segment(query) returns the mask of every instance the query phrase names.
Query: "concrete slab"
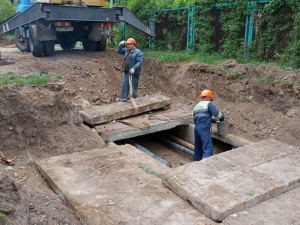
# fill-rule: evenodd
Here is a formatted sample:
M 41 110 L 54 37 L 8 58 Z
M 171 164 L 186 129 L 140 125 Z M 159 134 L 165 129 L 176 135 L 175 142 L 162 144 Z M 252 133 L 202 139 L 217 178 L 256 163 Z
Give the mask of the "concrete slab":
M 256 225 L 276 225 L 274 224 L 300 225 L 300 188 L 296 188 L 292 190 L 283 194 L 270 199 L 261 203 L 260 203 L 253 207 L 231 215 L 226 218 L 223 222 L 224 225 L 239 225 L 243 224 Z
M 172 104 L 168 110 L 156 110 L 149 114 L 135 116 L 118 121 L 126 121 L 132 124 L 147 124 L 149 128 L 139 128 L 119 122 L 111 123 L 107 123 L 95 126 L 96 130 L 103 139 L 107 142 L 121 140 L 143 135 L 171 129 L 177 126 L 192 123 L 193 119 L 190 115 L 194 107 L 190 105 L 178 104 Z
M 160 178 L 145 171 L 148 166 L 148 171 L 152 170 L 157 174 L 170 168 L 133 147 L 129 145 L 124 146 L 112 146 L 107 148 L 53 157 L 36 161 L 36 164 L 41 173 L 56 192 L 78 215 L 83 225 L 113 225 L 117 224 L 144 225 L 180 225 L 184 224 L 191 225 L 217 225 L 212 221 L 198 211 L 191 205 L 172 192 L 163 185 Z
M 234 147 L 241 147 L 245 145 L 251 144 L 254 143 L 244 138 L 240 137 L 237 136 L 229 133 L 225 135 L 219 135 L 217 132 L 217 130 L 216 125 L 213 125 L 211 132 L 212 139 L 213 138 L 219 140 L 225 143 L 229 144 Z
M 163 174 L 163 183 L 173 191 L 184 199 L 188 200 L 201 212 L 215 221 L 221 221 L 229 215 L 253 206 L 259 203 L 296 187 L 300 186 L 300 154 L 299 150 L 291 146 L 275 140 L 266 140 L 229 151 L 207 158 L 199 162 L 195 162 L 187 165 L 170 170 Z
M 211 132 L 212 139 L 213 138 L 219 140 L 225 143 L 229 144 L 234 147 L 241 147 L 245 145 L 252 144 L 253 142 L 229 133 L 225 135 L 220 135 L 217 133 L 217 129 L 214 123 Z M 186 125 L 180 126 L 176 128 L 176 132 L 177 136 L 186 141 L 190 143 L 194 144 L 194 124 L 188 124 L 190 125 Z
M 133 105 L 130 100 L 123 102 L 119 102 L 107 105 L 101 106 L 96 106 L 89 109 L 83 110 L 79 112 L 80 115 L 85 122 L 91 125 L 100 124 L 105 122 L 114 120 L 138 114 L 156 109 L 162 108 L 171 104 L 171 99 L 165 96 L 158 94 L 154 95 L 142 97 L 135 99 L 135 101 L 138 107 L 138 113 L 136 113 Z

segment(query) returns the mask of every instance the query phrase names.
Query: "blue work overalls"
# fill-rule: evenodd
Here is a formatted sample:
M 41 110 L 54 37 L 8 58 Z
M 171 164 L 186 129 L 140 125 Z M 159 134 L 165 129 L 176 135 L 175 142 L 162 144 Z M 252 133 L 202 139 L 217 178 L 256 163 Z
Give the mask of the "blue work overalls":
M 137 48 L 130 52 L 127 48 L 122 48 L 121 44 L 118 47 L 118 53 L 124 55 L 124 64 L 128 54 L 130 54 L 129 63 L 129 70 L 133 68 L 136 71 L 132 74 L 133 94 L 133 98 L 137 98 L 137 94 L 139 79 L 141 71 L 141 67 L 143 62 L 143 53 L 138 49 Z M 121 93 L 121 101 L 125 101 L 128 97 L 129 91 L 129 75 L 130 77 L 129 71 L 128 73 L 124 73 L 123 77 Z
M 194 114 L 194 122 L 195 126 L 194 129 L 194 141 L 195 146 L 194 155 L 194 161 L 199 161 L 205 158 L 209 157 L 213 155 L 213 148 L 211 135 L 210 130 L 212 126 L 212 115 L 218 118 L 222 118 L 223 117 L 222 113 L 219 112 L 213 104 L 212 102 L 208 101 L 202 100 L 195 106 L 193 116 Z

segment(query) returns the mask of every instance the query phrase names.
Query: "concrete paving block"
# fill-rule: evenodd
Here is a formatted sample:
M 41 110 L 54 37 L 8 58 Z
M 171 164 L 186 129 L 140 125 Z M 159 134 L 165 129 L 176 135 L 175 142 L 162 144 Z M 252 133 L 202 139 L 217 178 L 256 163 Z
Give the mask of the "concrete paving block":
M 96 106 L 92 108 L 80 111 L 79 113 L 83 120 L 87 123 L 91 125 L 100 124 L 105 122 L 114 120 L 138 114 L 156 109 L 162 108 L 171 104 L 171 99 L 165 96 L 158 94 L 154 95 L 136 98 L 135 101 L 138 107 L 138 113 L 136 113 L 133 105 L 130 100 L 123 102 L 119 102 L 107 105 L 101 106 Z
M 239 148 L 196 162 L 168 171 L 163 174 L 163 183 L 173 191 L 184 199 L 188 200 L 201 212 L 215 221 L 221 221 L 229 215 L 250 207 L 300 185 L 300 154 L 299 150 L 275 140 L 267 140 Z
M 171 129 L 175 127 L 180 125 L 189 124 L 193 122 L 193 117 L 190 116 L 190 113 L 193 109 L 193 107 L 189 105 L 179 104 L 171 104 L 170 109 L 164 110 L 154 110 L 151 114 L 143 115 L 137 115 L 129 118 L 121 119 L 114 123 L 107 123 L 94 126 L 96 130 L 99 134 L 106 142 L 113 141 L 121 140 L 143 135 Z M 130 122 L 132 124 L 145 124 L 149 127 L 145 128 L 133 127 L 133 126 L 122 123 L 122 121 Z
M 137 165 L 146 165 L 154 171 L 159 172 L 171 169 L 130 145 L 124 146 L 113 146 L 106 148 L 42 159 L 36 161 L 37 167 L 50 185 L 66 203 L 70 207 L 75 211 L 84 225 L 112 225 L 116 224 L 145 225 L 151 225 L 155 224 L 164 225 L 215 225 L 217 224 L 205 216 L 188 203 L 172 192 L 162 184 L 161 178 L 147 172 Z
M 245 224 L 250 225 L 285 225 L 283 224 L 292 225 L 300 225 L 300 188 L 296 188 L 292 190 L 280 195 L 263 202 L 256 205 L 251 208 L 232 214 L 223 220 L 223 225 L 241 225 Z

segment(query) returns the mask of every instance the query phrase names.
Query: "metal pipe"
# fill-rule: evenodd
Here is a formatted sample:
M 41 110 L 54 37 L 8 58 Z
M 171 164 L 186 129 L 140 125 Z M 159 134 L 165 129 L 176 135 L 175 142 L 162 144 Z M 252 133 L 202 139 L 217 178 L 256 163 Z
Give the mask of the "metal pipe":
M 125 141 L 126 145 L 127 143 L 135 147 L 143 152 L 147 154 L 153 158 L 154 158 L 158 160 L 169 167 L 172 168 L 172 167 L 171 163 L 162 158 L 159 157 L 155 155 L 150 151 L 144 147 L 131 140 L 129 140 Z
M 192 156 L 194 156 L 194 152 L 180 145 L 166 139 L 161 137 L 158 137 L 158 139 L 167 144 L 173 147 L 186 153 Z
M 168 133 L 164 134 L 164 136 L 170 140 L 175 142 L 176 143 L 193 151 L 194 151 L 194 145 L 191 144 L 181 139 L 170 134 L 166 134 Z

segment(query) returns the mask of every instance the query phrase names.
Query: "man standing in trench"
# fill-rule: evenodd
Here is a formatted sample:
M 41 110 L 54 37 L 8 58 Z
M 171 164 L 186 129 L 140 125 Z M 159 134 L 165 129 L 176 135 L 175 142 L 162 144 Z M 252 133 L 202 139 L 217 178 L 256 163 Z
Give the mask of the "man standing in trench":
M 194 120 L 194 125 L 195 123 L 194 132 L 195 145 L 194 154 L 194 161 L 199 161 L 205 158 L 209 157 L 213 155 L 213 148 L 211 135 L 210 130 L 212 126 L 212 116 L 219 118 L 220 122 L 224 121 L 224 115 L 216 109 L 212 102 L 215 98 L 211 90 L 204 90 L 199 94 L 202 99 L 195 107 L 193 112 Z
M 118 47 L 118 53 L 124 55 L 124 73 L 121 92 L 121 96 L 120 101 L 126 101 L 128 98 L 128 96 L 130 88 L 130 80 L 132 83 L 132 88 L 133 94 L 132 98 L 137 98 L 137 93 L 140 74 L 143 61 L 143 54 L 140 50 L 136 48 L 136 43 L 135 39 L 131 38 L 130 38 L 126 41 L 121 41 Z M 123 48 L 121 47 L 126 44 L 127 44 L 127 48 Z

